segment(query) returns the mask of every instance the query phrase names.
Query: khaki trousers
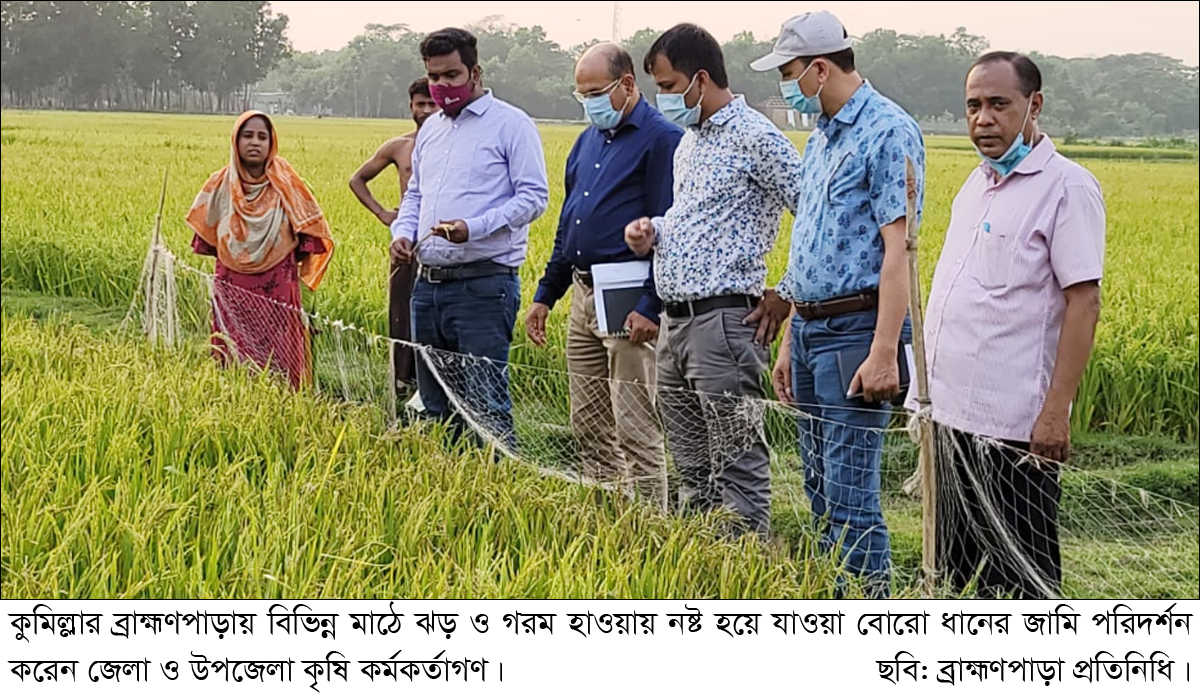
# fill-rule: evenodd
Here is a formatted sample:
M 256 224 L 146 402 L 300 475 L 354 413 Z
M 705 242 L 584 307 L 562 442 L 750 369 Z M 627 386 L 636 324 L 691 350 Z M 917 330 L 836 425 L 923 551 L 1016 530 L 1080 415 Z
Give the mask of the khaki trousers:
M 665 512 L 667 504 L 667 477 L 663 435 L 655 404 L 656 366 L 655 351 L 641 344 L 635 344 L 624 338 L 599 335 L 592 289 L 577 279 L 574 283 L 567 344 L 572 429 L 581 448 L 584 474 L 601 482 L 617 484 L 624 488 L 631 486 L 638 496 Z

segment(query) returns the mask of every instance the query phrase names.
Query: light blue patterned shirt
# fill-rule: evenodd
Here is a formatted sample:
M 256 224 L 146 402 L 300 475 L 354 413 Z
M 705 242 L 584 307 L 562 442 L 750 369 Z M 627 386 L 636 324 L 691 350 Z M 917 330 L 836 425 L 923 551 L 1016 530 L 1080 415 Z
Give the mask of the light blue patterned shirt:
M 912 158 L 917 181 L 917 222 L 922 214 L 925 157 L 923 139 L 919 126 L 903 109 L 865 82 L 832 119 L 822 114 L 809 138 L 803 156 L 804 173 L 800 206 L 793 228 L 788 269 L 778 291 L 783 297 L 798 301 L 818 301 L 878 288 L 884 252 L 880 228 L 906 215 L 905 155 Z
M 765 258 L 777 241 L 783 209 L 794 211 L 799 194 L 800 152 L 774 124 L 738 97 L 697 127 L 688 128 L 674 154 L 674 202 L 664 216 L 652 218 L 657 236 L 655 251 L 655 282 L 660 298 L 668 303 L 735 294 L 758 296 L 764 293 L 767 269 Z
M 523 111 L 494 97 L 489 90 L 452 119 L 440 111 L 430 117 L 419 132 L 412 157 L 412 175 L 396 219 L 391 226 L 392 238 L 406 237 L 416 241 L 441 221 L 464 220 L 468 229 L 468 241 L 460 245 L 432 235 L 423 241 L 416 253 L 419 263 L 432 266 L 459 266 L 484 259 L 518 268 L 526 258 L 529 226 L 548 207 L 548 184 L 542 144 L 536 125 Z

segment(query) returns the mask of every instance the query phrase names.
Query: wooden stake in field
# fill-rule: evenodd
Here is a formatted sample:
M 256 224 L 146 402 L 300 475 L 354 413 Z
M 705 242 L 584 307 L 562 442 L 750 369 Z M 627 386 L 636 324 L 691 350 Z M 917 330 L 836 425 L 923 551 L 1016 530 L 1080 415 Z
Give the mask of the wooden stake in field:
M 918 254 L 918 224 L 916 206 L 916 179 L 912 160 L 906 156 L 906 215 L 907 235 L 906 246 L 909 269 L 910 298 L 909 303 L 913 337 L 913 349 L 918 395 L 917 427 L 919 432 L 919 470 L 922 494 L 922 522 L 923 526 L 922 547 L 923 589 L 926 595 L 932 594 L 936 584 L 936 489 L 933 424 L 929 407 L 921 289 L 920 284 Z
M 166 344 L 173 345 L 176 332 L 176 290 L 174 282 L 173 258 L 162 241 L 162 222 L 168 173 L 165 169 L 160 196 L 160 201 L 150 242 L 144 262 L 138 292 L 142 297 L 142 331 L 150 340 L 153 345 L 161 334 L 158 326 L 160 302 L 165 306 L 164 326 L 160 330 Z M 132 320 L 139 299 L 136 294 L 120 327 L 124 331 Z M 160 271 L 163 279 L 160 286 Z
M 158 284 L 158 272 L 160 268 L 161 234 L 162 213 L 165 203 L 165 196 L 168 171 L 164 170 L 164 176 L 160 196 L 160 202 L 156 216 L 154 229 L 152 234 L 151 247 L 152 258 L 147 290 L 147 333 L 152 345 L 157 341 Z

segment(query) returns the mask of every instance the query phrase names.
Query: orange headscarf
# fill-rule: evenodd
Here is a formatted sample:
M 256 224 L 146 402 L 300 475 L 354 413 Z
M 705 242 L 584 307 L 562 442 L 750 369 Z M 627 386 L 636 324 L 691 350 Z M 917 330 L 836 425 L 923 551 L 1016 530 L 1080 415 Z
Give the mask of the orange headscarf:
M 247 111 L 238 117 L 233 128 L 231 163 L 211 175 L 196 198 L 185 220 L 200 237 L 217 250 L 219 260 L 227 267 L 240 273 L 255 274 L 269 270 L 291 255 L 298 245 L 298 233 L 324 240 L 325 252 L 307 255 L 299 264 L 299 277 L 312 291 L 317 288 L 328 266 L 334 247 L 330 229 L 316 200 L 299 175 L 285 159 L 278 156 L 278 138 L 272 122 L 267 115 L 259 111 Z M 240 130 L 252 117 L 261 117 L 267 123 L 271 136 L 264 177 L 251 178 L 242 166 L 237 147 Z

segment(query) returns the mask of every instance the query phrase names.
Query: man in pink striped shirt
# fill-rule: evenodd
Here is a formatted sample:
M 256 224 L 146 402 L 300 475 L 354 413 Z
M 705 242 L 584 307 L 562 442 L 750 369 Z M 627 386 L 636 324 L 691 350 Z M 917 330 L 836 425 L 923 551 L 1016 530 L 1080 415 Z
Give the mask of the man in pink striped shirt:
M 953 203 L 950 223 L 930 292 L 926 336 L 933 420 L 939 425 L 938 502 L 938 568 L 957 589 L 976 579 L 981 593 L 1040 598 L 1057 596 L 1062 574 L 1057 527 L 1060 464 L 1069 457 L 1069 412 L 1090 354 L 1099 313 L 1106 226 L 1105 207 L 1099 183 L 1086 169 L 1062 156 L 1038 126 L 1044 100 L 1039 69 L 1026 55 L 995 51 L 976 60 L 966 79 L 966 110 L 970 137 L 984 162 L 968 178 Z

